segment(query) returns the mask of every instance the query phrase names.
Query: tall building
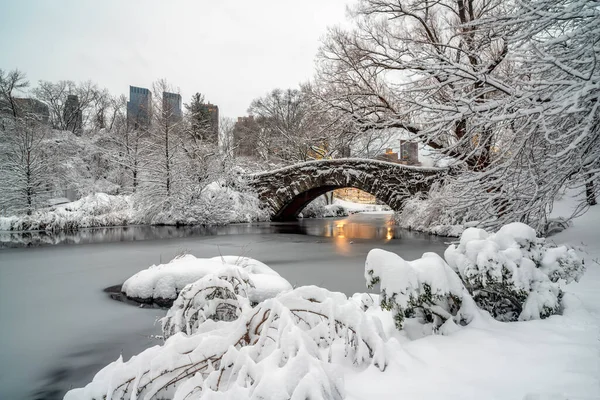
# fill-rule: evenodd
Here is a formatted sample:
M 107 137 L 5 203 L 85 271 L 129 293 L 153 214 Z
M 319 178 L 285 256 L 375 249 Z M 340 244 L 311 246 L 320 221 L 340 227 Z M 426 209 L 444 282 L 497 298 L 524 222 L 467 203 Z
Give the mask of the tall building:
M 147 128 L 150 124 L 152 112 L 152 94 L 150 90 L 145 88 L 130 86 L 130 99 L 127 103 L 127 117 L 128 127 L 131 129 L 140 129 Z
M 177 122 L 181 121 L 183 116 L 182 109 L 182 98 L 180 94 L 173 93 L 167 92 L 163 92 L 163 112 L 167 113 L 167 115 L 172 122 Z
M 77 95 L 68 95 L 65 104 L 63 114 L 63 120 L 64 120 L 66 129 L 75 133 L 77 133 L 81 131 L 83 123 L 82 115 L 82 111 L 80 107 L 79 100 Z
M 210 125 L 210 133 L 211 137 L 206 139 L 212 140 L 216 143 L 218 142 L 219 130 L 219 111 L 218 106 L 210 103 L 200 105 L 204 109 L 202 114 L 208 116 L 208 121 Z
M 236 156 L 255 156 L 257 153 L 257 145 L 256 140 L 252 133 L 256 131 L 256 122 L 253 115 L 245 117 L 238 117 L 237 121 L 235 124 L 233 132 L 233 145 L 235 150 L 234 152 Z

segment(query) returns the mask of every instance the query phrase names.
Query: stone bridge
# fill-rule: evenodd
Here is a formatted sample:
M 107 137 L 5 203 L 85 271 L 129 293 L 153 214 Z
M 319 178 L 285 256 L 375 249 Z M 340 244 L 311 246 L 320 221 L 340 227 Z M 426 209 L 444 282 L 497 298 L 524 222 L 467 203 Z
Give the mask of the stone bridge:
M 257 192 L 261 201 L 269 208 L 274 221 L 294 220 L 305 206 L 317 197 L 335 189 L 351 187 L 360 189 L 373 195 L 396 211 L 400 211 L 408 198 L 420 192 L 427 192 L 434 181 L 441 179 L 448 173 L 448 169 L 416 167 L 376 160 L 360 159 L 332 159 L 306 162 L 271 171 L 250 175 L 249 183 Z

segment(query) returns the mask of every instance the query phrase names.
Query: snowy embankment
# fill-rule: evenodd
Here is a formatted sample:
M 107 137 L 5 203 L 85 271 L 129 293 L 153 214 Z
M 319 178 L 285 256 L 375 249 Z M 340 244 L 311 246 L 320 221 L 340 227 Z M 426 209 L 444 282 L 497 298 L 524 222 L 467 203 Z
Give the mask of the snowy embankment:
M 165 344 L 148 349 L 127 361 L 120 359 L 101 370 L 87 387 L 67 392 L 66 399 L 118 398 L 171 399 L 229 398 L 297 399 L 387 399 L 408 398 L 431 399 L 599 399 L 600 390 L 600 295 L 596 289 L 600 283 L 600 267 L 591 260 L 600 256 L 600 238 L 595 234 L 600 218 L 600 207 L 559 237 L 577 245 L 583 240 L 593 240 L 586 256 L 587 274 L 580 280 L 585 267 L 573 249 L 536 238 L 533 230 L 522 224 L 510 224 L 494 235 L 478 229 L 467 229 L 458 243 L 449 247 L 444 258 L 430 252 L 415 261 L 405 261 L 399 255 L 376 249 L 369 252 L 364 273 L 369 286 L 379 289 L 380 294 L 357 294 L 350 297 L 313 286 L 271 291 L 259 304 L 252 304 L 252 289 L 261 287 L 255 279 L 268 267 L 251 259 L 234 266 L 235 256 L 201 261 L 219 268 L 183 288 L 162 323 Z M 130 281 L 130 290 L 142 290 L 148 293 L 181 287 L 184 282 L 164 266 L 143 279 Z
M 73 230 L 81 228 L 86 228 L 129 225 L 139 223 L 136 219 L 131 196 L 108 195 L 103 193 L 97 193 L 73 202 L 51 207 L 46 210 L 37 211 L 30 215 L 0 217 L 0 231 L 35 231 L 39 230 L 46 231 Z
M 132 195 L 110 195 L 102 193 L 93 194 L 76 201 L 34 212 L 32 215 L 24 215 L 5 217 L 0 217 L 0 231 L 69 231 L 85 228 L 119 226 L 143 224 L 156 225 L 222 225 L 231 223 L 261 221 L 269 219 L 267 212 L 261 208 L 257 196 L 251 193 L 242 193 L 214 182 L 206 186 L 195 200 L 187 204 L 173 204 L 150 210 L 140 205 L 144 200 Z

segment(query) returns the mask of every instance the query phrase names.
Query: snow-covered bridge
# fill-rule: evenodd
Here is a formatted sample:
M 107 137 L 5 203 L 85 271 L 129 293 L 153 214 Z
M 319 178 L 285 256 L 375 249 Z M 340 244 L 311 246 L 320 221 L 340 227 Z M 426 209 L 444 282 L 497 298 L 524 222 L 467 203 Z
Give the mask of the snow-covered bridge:
M 298 164 L 275 170 L 251 175 L 250 183 L 256 190 L 260 199 L 271 209 L 272 220 L 294 220 L 305 206 L 320 195 L 335 189 L 351 187 L 360 189 L 373 195 L 396 211 L 401 209 L 406 199 L 419 192 L 427 192 L 433 182 L 440 179 L 448 173 L 447 169 L 417 167 L 375 160 L 361 159 L 335 159 L 331 160 L 319 160 Z

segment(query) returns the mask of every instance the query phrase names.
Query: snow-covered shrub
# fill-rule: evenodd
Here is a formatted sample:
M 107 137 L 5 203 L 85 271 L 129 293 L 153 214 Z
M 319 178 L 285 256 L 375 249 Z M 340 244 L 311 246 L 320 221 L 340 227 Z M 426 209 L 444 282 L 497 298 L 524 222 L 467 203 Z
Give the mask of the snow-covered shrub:
M 238 318 L 242 311 L 243 303 L 248 301 L 248 289 L 254 286 L 248 275 L 242 268 L 235 266 L 225 266 L 214 274 L 208 275 L 195 282 L 184 287 L 162 322 L 163 335 L 166 339 L 178 332 L 189 334 L 195 333 L 199 325 L 208 319 L 219 321 L 232 321 Z
M 208 275 L 215 274 L 219 275 L 224 267 L 235 266 L 240 267 L 252 283 L 246 288 L 248 297 L 252 302 L 256 303 L 277 295 L 278 293 L 292 289 L 290 283 L 266 265 L 250 258 L 233 256 L 216 257 L 211 259 L 201 259 L 188 254 L 174 259 L 165 264 L 154 265 L 137 273 L 124 282 L 121 290 L 128 298 L 145 303 L 155 303 L 162 306 L 170 306 L 184 288 L 188 285 L 195 282 Z
M 440 256 L 434 253 L 425 253 L 421 258 L 414 261 L 406 261 L 396 254 L 379 249 L 373 249 L 368 254 L 365 266 L 365 278 L 370 289 L 379 283 L 381 293 L 379 302 L 382 308 L 392 312 L 397 329 L 402 329 L 407 318 L 414 318 L 421 324 L 430 325 L 433 332 L 438 331 L 445 324 L 464 324 L 470 318 L 464 313 L 460 312 L 464 296 L 468 297 L 459 278 Z
M 348 211 L 342 206 L 338 204 L 327 204 L 323 196 L 319 196 L 319 197 L 308 204 L 302 211 L 299 217 L 304 218 L 320 218 L 339 217 L 343 217 L 348 215 Z
M 86 387 L 72 390 L 65 395 L 66 400 L 86 400 L 102 398 L 125 399 L 245 398 L 279 400 L 290 399 L 341 399 L 345 397 L 342 375 L 329 364 L 333 360 L 340 362 L 345 359 L 356 364 L 372 364 L 383 370 L 386 366 L 383 337 L 372 318 L 366 315 L 356 303 L 342 294 L 312 286 L 299 288 L 263 302 L 252 308 L 248 302 L 239 301 L 241 312 L 237 319 L 229 321 L 208 319 L 199 322 L 195 332 L 189 335 L 178 333 L 168 338 L 163 346 L 155 346 L 124 362 L 121 358 L 101 370 Z
M 457 272 L 478 306 L 487 311 L 495 318 L 502 321 L 524 320 L 545 318 L 559 311 L 562 294 L 561 284 L 579 280 L 585 269 L 583 261 L 574 250 L 565 246 L 553 247 L 542 238 L 538 238 L 534 229 L 522 223 L 512 223 L 502 227 L 496 234 L 490 234 L 483 229 L 469 228 L 464 231 L 458 245 L 451 245 L 445 252 L 445 259 L 453 270 Z

